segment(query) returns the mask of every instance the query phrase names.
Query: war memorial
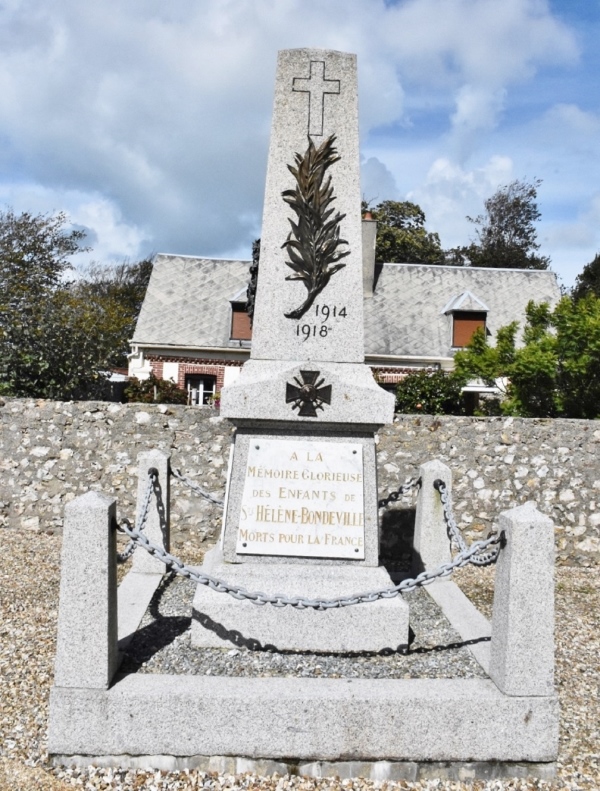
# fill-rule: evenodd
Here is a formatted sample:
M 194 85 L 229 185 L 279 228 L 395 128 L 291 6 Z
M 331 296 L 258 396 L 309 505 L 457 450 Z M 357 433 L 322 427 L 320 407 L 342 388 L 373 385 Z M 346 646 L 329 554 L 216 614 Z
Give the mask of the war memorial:
M 375 778 L 413 777 L 442 765 L 468 776 L 527 774 L 551 777 L 558 750 L 558 703 L 554 687 L 553 524 L 530 503 L 500 514 L 492 535 L 468 548 L 451 514 L 451 470 L 435 459 L 421 466 L 410 485 L 417 491 L 412 573 L 394 579 L 380 560 L 380 496 L 377 489 L 376 442 L 378 428 L 393 421 L 394 397 L 379 387 L 364 362 L 362 264 L 356 56 L 339 52 L 303 49 L 279 52 L 265 196 L 251 357 L 237 380 L 222 391 L 221 414 L 235 425 L 220 541 L 199 568 L 189 568 L 169 554 L 169 454 L 159 450 L 140 455 L 137 527 L 124 526 L 136 549 L 131 569 L 117 589 L 116 504 L 113 498 L 91 491 L 67 504 L 65 514 L 56 673 L 51 697 L 49 751 L 56 759 L 180 769 L 232 757 L 246 767 L 293 767 L 298 773 L 343 770 Z M 480 678 L 358 678 L 232 677 L 127 673 L 120 670 L 122 657 L 164 575 L 169 569 L 197 582 L 190 639 L 195 651 L 246 646 L 286 654 L 354 655 L 405 651 L 410 643 L 411 612 L 405 594 L 422 586 L 469 648 L 483 672 Z M 492 624 L 479 613 L 451 579 L 452 570 L 468 563 L 496 564 Z

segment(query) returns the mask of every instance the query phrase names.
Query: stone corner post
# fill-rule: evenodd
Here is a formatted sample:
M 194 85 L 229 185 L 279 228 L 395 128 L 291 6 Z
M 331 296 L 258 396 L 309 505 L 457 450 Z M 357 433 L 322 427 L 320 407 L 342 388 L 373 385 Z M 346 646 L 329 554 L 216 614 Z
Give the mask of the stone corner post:
M 500 514 L 497 529 L 505 531 L 506 545 L 501 551 L 497 562 L 493 605 L 491 651 L 489 674 L 500 690 L 509 696 L 550 696 L 554 694 L 554 530 L 552 520 L 538 511 L 533 502 L 528 503 Z
M 452 474 L 450 468 L 438 460 L 433 460 L 420 466 L 419 473 L 421 484 L 416 507 L 414 539 L 413 543 L 414 553 L 414 571 L 432 570 L 451 560 L 450 542 L 439 492 L 432 485 L 437 478 L 443 480 L 450 495 L 452 487 Z
M 116 499 L 95 491 L 89 491 L 66 505 L 63 533 L 57 647 L 54 686 L 103 689 L 109 686 L 118 666 L 117 633 L 116 524 Z
M 158 487 L 152 494 L 149 505 L 147 519 L 145 524 L 144 533 L 151 542 L 162 547 L 168 552 L 170 548 L 170 454 L 164 451 L 156 449 L 138 454 L 138 476 L 137 507 L 136 514 L 140 514 L 144 504 L 148 485 L 148 470 L 155 467 L 158 471 Z M 166 570 L 165 564 L 146 552 L 142 547 L 138 547 L 133 555 L 132 570 L 136 572 L 157 573 L 164 574 Z

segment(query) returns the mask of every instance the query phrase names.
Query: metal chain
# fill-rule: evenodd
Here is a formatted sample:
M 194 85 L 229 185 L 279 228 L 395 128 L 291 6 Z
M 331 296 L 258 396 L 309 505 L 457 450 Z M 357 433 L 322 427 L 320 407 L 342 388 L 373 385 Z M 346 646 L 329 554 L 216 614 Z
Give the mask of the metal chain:
M 141 508 L 136 520 L 136 530 L 141 534 L 145 526 L 147 520 L 150 502 L 155 483 L 158 478 L 158 471 L 154 468 L 150 468 L 148 472 L 148 481 Z M 137 542 L 131 538 L 123 552 L 117 553 L 117 563 L 123 563 L 132 556 L 137 546 Z M 123 519 L 119 526 L 121 527 L 124 522 L 131 530 L 131 522 L 127 519 Z
M 277 607 L 288 606 L 299 609 L 313 608 L 323 610 L 376 601 L 380 599 L 394 598 L 402 592 L 408 592 L 432 582 L 436 579 L 447 577 L 456 569 L 471 563 L 474 556 L 482 556 L 483 551 L 493 545 L 502 545 L 504 541 L 504 534 L 493 534 L 488 539 L 476 542 L 456 556 L 450 561 L 431 571 L 425 570 L 413 579 L 404 580 L 394 587 L 355 594 L 334 599 L 312 599 L 282 594 L 266 594 L 262 592 L 251 592 L 241 587 L 232 585 L 221 579 L 207 574 L 186 565 L 159 546 L 153 543 L 138 529 L 122 523 L 119 528 L 127 533 L 131 539 L 161 561 L 175 573 L 208 587 L 215 592 L 226 593 L 239 600 L 248 600 L 258 605 L 270 604 Z
M 378 508 L 386 508 L 391 502 L 396 502 L 402 495 L 407 494 L 414 488 L 420 488 L 421 484 L 421 477 L 414 477 L 416 478 L 409 479 L 401 486 L 397 490 L 390 493 L 387 498 L 382 499 L 378 501 Z
M 175 468 L 171 468 L 171 474 L 206 499 L 216 505 L 223 507 L 225 501 L 216 498 Z M 381 508 L 387 507 L 390 503 L 395 502 L 403 495 L 409 493 L 413 488 L 420 487 L 421 483 L 421 478 L 414 478 L 406 481 L 404 485 L 400 486 L 398 490 L 390 493 L 387 498 L 383 499 L 378 502 L 378 507 Z
M 439 492 L 445 520 L 447 527 L 448 536 L 451 546 L 454 543 L 458 551 L 464 551 L 467 546 L 465 541 L 453 515 L 451 494 L 446 485 L 441 479 L 436 479 L 433 483 L 433 487 Z
M 459 529 L 453 514 L 451 494 L 446 485 L 441 479 L 436 479 L 433 484 L 434 488 L 439 492 L 449 537 L 451 544 L 454 542 L 461 553 L 467 550 L 467 545 Z M 481 552 L 471 558 L 470 562 L 474 565 L 479 566 L 486 566 L 495 563 L 501 550 L 505 542 L 503 538 L 495 547 L 487 552 Z
M 193 490 L 195 491 L 207 500 L 218 506 L 223 507 L 225 502 L 213 496 L 175 468 L 171 468 L 171 474 L 176 478 L 184 483 Z

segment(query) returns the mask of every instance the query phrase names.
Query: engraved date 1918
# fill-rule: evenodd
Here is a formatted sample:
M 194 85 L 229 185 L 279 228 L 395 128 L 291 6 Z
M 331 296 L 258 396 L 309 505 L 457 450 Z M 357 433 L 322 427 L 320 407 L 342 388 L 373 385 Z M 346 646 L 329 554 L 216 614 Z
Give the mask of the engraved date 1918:
M 332 318 L 340 318 L 345 319 L 347 316 L 347 310 L 345 306 L 332 306 L 325 304 L 320 305 L 318 304 L 314 307 L 317 323 L 310 323 L 298 324 L 296 328 L 296 335 L 306 341 L 309 337 L 325 338 L 333 328 L 326 323 Z M 319 320 L 322 323 L 318 324 Z

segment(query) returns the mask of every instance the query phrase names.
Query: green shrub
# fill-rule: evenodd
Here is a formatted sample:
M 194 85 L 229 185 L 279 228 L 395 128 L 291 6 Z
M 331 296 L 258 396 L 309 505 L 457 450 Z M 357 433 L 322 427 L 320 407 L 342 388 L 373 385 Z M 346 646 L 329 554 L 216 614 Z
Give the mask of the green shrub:
M 396 411 L 405 414 L 415 413 L 422 414 L 452 414 L 457 415 L 464 414 L 464 404 L 461 394 L 461 390 L 465 383 L 464 379 L 454 373 L 448 374 L 440 370 L 430 371 L 426 369 L 409 374 L 399 383 L 396 393 Z
M 486 396 L 481 396 L 479 402 L 474 411 L 473 414 L 478 417 L 495 417 L 504 415 L 502 408 L 500 397 Z
M 153 373 L 147 379 L 143 380 L 132 377 L 127 388 L 124 392 L 125 397 L 128 402 L 142 403 L 160 403 L 183 404 L 187 404 L 187 392 L 179 388 L 172 380 L 159 379 Z

